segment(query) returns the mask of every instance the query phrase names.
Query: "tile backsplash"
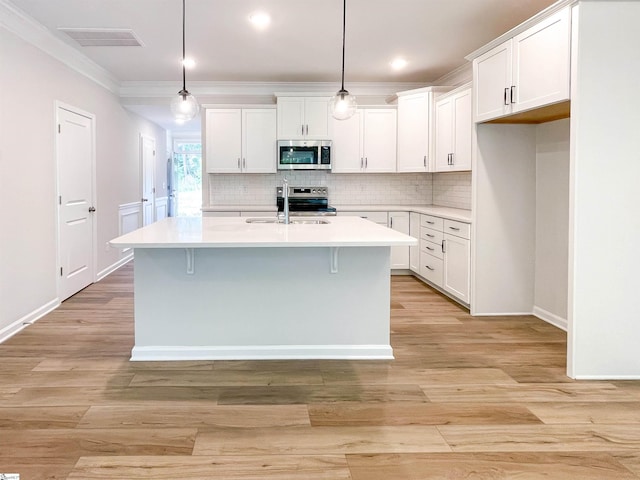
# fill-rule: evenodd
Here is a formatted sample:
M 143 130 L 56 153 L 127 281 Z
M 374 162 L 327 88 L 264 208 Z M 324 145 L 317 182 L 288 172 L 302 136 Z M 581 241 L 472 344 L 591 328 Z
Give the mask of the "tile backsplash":
M 465 209 L 471 209 L 471 172 L 448 172 L 446 173 L 437 173 L 433 174 L 433 194 L 432 203 L 435 205 Z
M 296 171 L 273 174 L 209 174 L 209 205 L 273 205 L 275 201 L 275 189 L 286 177 L 292 186 L 325 186 L 329 188 L 330 203 L 334 205 L 420 205 L 433 204 L 461 208 L 471 208 L 471 172 L 451 173 L 336 174 L 317 171 Z

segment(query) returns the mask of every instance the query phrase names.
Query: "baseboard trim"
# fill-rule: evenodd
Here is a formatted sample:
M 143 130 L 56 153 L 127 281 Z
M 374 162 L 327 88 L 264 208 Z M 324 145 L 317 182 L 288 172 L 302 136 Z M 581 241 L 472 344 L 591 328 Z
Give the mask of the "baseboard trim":
M 622 381 L 633 380 L 640 380 L 640 373 L 635 375 L 576 375 L 574 378 L 577 380 L 618 380 Z
M 261 346 L 135 346 L 132 351 L 131 361 L 227 360 L 261 360 L 318 359 L 363 360 L 390 360 L 394 359 L 392 347 L 388 345 L 280 345 Z
M 567 319 L 565 319 L 541 308 L 534 305 L 533 311 L 533 315 L 542 320 L 563 330 L 568 332 L 568 323 Z
M 133 259 L 133 250 L 130 253 L 121 259 L 97 274 L 96 282 L 102 280 L 107 276 L 123 266 Z
M 59 298 L 56 298 L 12 323 L 0 330 L 0 343 L 4 342 L 16 334 L 23 329 L 34 323 L 44 316 L 57 308 L 60 304 Z

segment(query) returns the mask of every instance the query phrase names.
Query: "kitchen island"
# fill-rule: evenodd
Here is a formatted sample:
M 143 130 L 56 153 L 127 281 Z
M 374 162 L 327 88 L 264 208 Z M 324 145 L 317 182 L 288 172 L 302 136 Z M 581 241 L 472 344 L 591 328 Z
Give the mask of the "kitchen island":
M 287 359 L 393 359 L 390 343 L 390 246 L 418 244 L 414 238 L 357 217 L 332 217 L 319 220 L 306 218 L 291 219 L 295 222 L 329 222 L 325 223 L 263 223 L 265 219 L 249 219 L 236 217 L 168 218 L 110 241 L 113 247 L 134 249 L 135 343 L 131 360 Z

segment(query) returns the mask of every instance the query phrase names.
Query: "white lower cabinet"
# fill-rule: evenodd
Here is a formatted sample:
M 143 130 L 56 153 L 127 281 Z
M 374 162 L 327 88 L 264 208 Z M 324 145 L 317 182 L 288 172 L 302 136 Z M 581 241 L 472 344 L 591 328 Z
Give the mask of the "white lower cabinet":
M 470 300 L 470 253 L 469 224 L 445 220 L 445 231 L 442 246 L 444 263 L 443 267 L 443 289 L 463 302 L 468 304 Z M 454 233 L 447 233 L 450 231 Z
M 420 215 L 419 228 L 419 265 L 417 269 L 412 269 L 427 281 L 463 303 L 469 304 L 470 298 L 470 224 L 427 215 Z
M 409 266 L 410 270 L 416 273 L 419 273 L 420 265 L 420 244 L 415 246 L 409 246 Z M 416 239 L 420 240 L 420 234 L 421 214 L 414 212 L 410 212 L 409 229 L 409 235 Z
M 409 212 L 389 212 L 389 228 L 408 235 L 410 234 L 410 217 Z M 391 248 L 391 269 L 409 269 L 409 255 L 410 251 L 408 246 L 396 246 Z

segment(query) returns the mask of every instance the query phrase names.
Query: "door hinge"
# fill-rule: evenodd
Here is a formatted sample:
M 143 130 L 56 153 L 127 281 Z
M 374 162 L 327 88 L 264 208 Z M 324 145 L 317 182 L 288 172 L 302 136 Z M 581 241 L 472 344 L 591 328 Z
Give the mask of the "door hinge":
M 58 124 L 58 132 L 60 135 L 61 131 L 61 126 L 62 125 Z

